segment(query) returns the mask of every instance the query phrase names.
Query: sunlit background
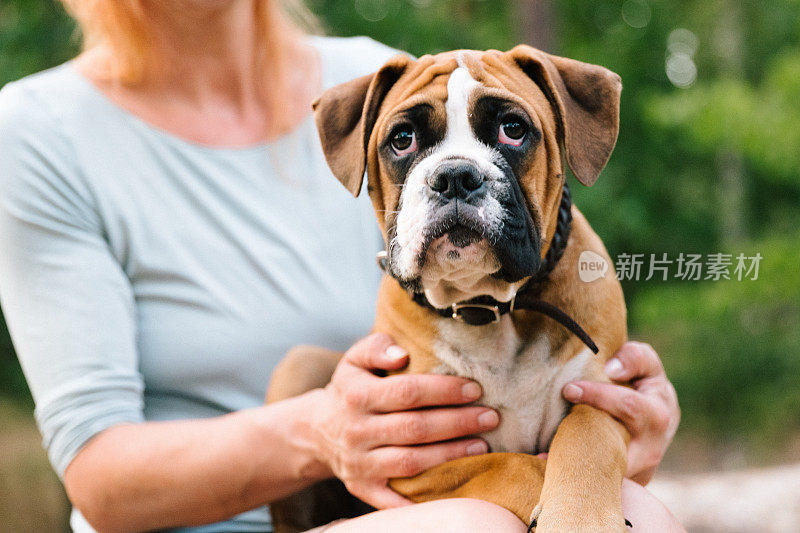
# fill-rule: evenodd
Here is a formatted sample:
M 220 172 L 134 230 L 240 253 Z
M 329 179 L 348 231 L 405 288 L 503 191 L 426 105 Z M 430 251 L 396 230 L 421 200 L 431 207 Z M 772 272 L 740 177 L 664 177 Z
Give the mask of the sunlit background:
M 507 49 L 523 41 L 551 52 L 606 66 L 621 75 L 623 82 L 621 132 L 615 153 L 596 185 L 588 190 L 573 182 L 575 200 L 616 258 L 643 254 L 641 279 L 624 281 L 632 337 L 653 343 L 677 389 L 683 410 L 682 426 L 661 470 L 673 474 L 770 466 L 800 462 L 800 102 L 800 0 L 562 0 L 308 0 L 309 7 L 318 14 L 325 32 L 336 35 L 366 35 L 417 55 L 457 48 Z M 59 531 L 65 529 L 66 509 L 62 492 L 46 464 L 31 417 L 32 403 L 6 331 L 0 328 L 0 531 Z M 74 27 L 58 4 L 48 0 L 0 0 L 0 85 L 67 60 L 77 52 Z M 731 256 L 730 280 L 679 280 L 677 260 L 683 254 Z M 736 279 L 733 268 L 738 255 L 762 257 L 757 278 Z M 651 255 L 671 261 L 666 282 L 660 271 L 646 282 Z

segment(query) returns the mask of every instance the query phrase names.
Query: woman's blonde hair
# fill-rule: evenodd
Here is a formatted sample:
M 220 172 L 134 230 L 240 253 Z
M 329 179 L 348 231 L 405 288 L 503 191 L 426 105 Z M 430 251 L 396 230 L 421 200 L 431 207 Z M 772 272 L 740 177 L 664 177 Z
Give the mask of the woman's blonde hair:
M 77 20 L 82 34 L 84 51 L 102 46 L 111 53 L 103 64 L 100 74 L 125 83 L 133 83 L 140 79 L 150 51 L 151 38 L 147 29 L 147 12 L 142 0 L 61 0 L 68 12 Z M 281 100 L 288 95 L 287 81 L 287 71 L 298 41 L 297 37 L 304 32 L 315 33 L 319 31 L 318 21 L 301 0 L 256 0 L 254 14 L 257 31 L 257 45 L 263 52 L 264 75 L 268 77 L 272 96 L 274 117 L 281 117 Z

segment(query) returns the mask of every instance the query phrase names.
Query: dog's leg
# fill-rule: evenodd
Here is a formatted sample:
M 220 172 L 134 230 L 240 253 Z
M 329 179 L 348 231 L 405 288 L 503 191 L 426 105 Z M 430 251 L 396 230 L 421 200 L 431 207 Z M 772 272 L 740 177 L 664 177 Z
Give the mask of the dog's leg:
M 567 531 L 576 533 L 626 531 L 625 520 L 622 513 L 621 486 L 626 467 L 626 449 L 629 436 L 623 426 L 606 413 L 584 405 L 576 405 L 560 424 L 550 448 L 541 499 L 530 519 L 536 519 L 536 533 L 563 532 Z
M 266 402 L 271 403 L 296 396 L 317 388 L 325 387 L 329 382 L 338 363 L 344 354 L 316 346 L 297 346 L 290 350 L 273 371 L 269 386 L 267 391 Z
M 349 494 L 342 483 L 336 479 L 329 479 L 306 488 L 284 499 L 274 502 L 270 505 L 275 533 L 296 533 L 326 524 L 336 519 L 354 517 L 372 511 L 371 507 Z M 322 348 L 310 346 L 300 346 L 292 349 L 273 372 L 267 394 L 267 403 L 284 400 L 327 385 L 337 365 L 343 354 Z
M 545 469 L 545 460 L 531 455 L 516 453 L 490 453 L 482 455 L 467 457 L 453 460 L 432 468 L 423 473 L 413 477 L 392 479 L 389 484 L 391 488 L 413 501 L 418 503 L 437 499 L 462 497 L 479 499 L 499 505 L 511 511 L 527 525 L 532 510 L 539 500 Z

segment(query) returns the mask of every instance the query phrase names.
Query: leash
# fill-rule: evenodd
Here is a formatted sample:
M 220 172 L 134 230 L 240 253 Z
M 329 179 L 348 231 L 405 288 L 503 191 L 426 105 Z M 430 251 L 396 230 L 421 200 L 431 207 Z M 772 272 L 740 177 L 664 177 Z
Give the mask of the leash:
M 444 309 L 434 307 L 423 293 L 414 292 L 411 297 L 415 303 L 436 313 L 441 317 L 455 319 L 472 326 L 481 326 L 499 322 L 502 316 L 517 310 L 530 310 L 546 315 L 560 324 L 580 339 L 596 355 L 600 350 L 583 328 L 567 314 L 557 307 L 536 297 L 540 285 L 547 278 L 563 255 L 570 234 L 572 217 L 571 212 L 572 202 L 570 190 L 565 179 L 557 220 L 557 227 L 541 267 L 509 302 L 501 302 L 490 296 L 479 296 L 463 302 L 455 303 Z M 382 250 L 377 257 L 378 265 L 386 274 L 391 275 L 387 267 L 388 253 Z

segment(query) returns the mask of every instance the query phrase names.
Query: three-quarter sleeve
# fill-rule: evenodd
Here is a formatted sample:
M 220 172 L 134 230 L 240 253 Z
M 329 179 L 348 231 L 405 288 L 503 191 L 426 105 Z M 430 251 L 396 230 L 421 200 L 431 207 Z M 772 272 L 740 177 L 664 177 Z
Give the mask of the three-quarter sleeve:
M 136 340 L 136 316 L 130 281 L 110 251 L 99 214 L 94 206 L 93 193 L 84 179 L 69 140 L 56 115 L 49 113 L 43 101 L 24 88 L 11 83 L 0 92 L 0 301 L 17 354 L 36 403 L 35 415 L 53 466 L 60 476 L 83 445 L 97 433 L 115 424 L 143 421 L 143 380 L 138 371 Z

